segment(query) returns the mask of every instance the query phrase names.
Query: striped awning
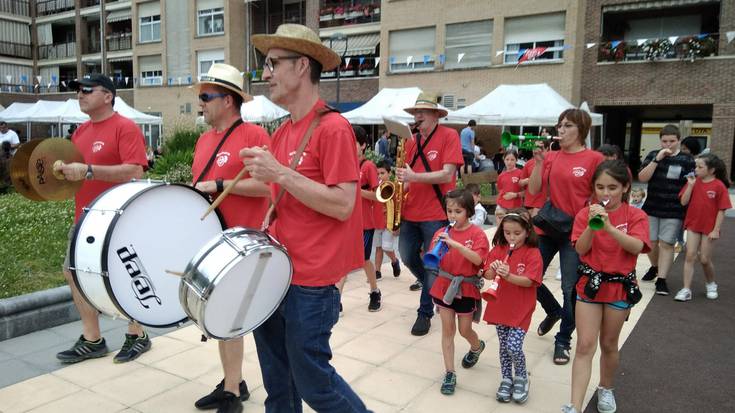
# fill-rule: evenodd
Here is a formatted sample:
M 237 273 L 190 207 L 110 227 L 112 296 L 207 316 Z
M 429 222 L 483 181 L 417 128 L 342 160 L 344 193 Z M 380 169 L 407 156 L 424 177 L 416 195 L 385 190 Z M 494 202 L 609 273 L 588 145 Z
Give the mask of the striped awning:
M 110 63 L 117 62 L 130 61 L 134 60 L 133 59 L 132 55 L 128 56 L 124 56 L 108 57 L 107 61 Z
M 127 20 L 131 20 L 132 16 L 130 9 L 125 9 L 121 10 L 118 10 L 110 12 L 107 17 L 107 22 L 109 23 Z
M 681 7 L 712 3 L 717 3 L 721 0 L 659 0 L 655 1 L 649 1 L 603 6 L 603 13 L 616 12 L 639 11 L 642 10 L 656 10 L 677 7 Z
M 362 56 L 371 55 L 376 53 L 376 48 L 380 41 L 380 33 L 370 33 L 366 34 L 363 34 L 348 36 L 347 41 L 341 40 L 331 40 L 327 38 L 321 40 L 326 47 L 330 47 L 330 41 L 331 43 L 331 47 L 337 54 L 347 56 Z M 347 46 L 346 52 L 345 50 L 345 46 Z

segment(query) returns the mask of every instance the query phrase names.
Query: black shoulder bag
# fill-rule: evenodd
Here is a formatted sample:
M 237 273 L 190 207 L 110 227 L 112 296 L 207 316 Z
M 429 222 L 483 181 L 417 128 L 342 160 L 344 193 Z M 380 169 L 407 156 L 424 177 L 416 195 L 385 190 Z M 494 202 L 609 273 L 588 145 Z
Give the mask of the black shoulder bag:
M 215 159 L 217 154 L 227 139 L 236 128 L 243 123 L 243 119 L 237 119 L 227 131 L 213 152 L 210 158 L 202 171 L 197 179 L 193 182 L 192 186 L 196 186 L 197 182 L 198 184 L 208 172 L 212 165 Z
M 544 204 L 533 219 L 533 224 L 543 230 L 545 234 L 559 242 L 569 241 L 573 223 L 573 218 L 560 209 L 554 206 L 551 200 L 550 183 L 551 170 L 546 182 L 549 189 L 549 198 Z M 552 162 L 551 168 L 554 167 Z
M 431 168 L 425 155 L 423 152 L 423 148 L 426 147 L 438 128 L 438 124 L 427 138 L 423 145 L 422 145 L 420 140 L 421 136 L 419 131 L 416 137 L 417 152 L 409 164 L 412 169 L 418 158 L 420 158 L 425 169 L 425 172 L 432 172 Z M 441 192 L 440 188 L 438 184 L 432 184 L 433 189 L 443 211 L 446 211 L 445 199 Z

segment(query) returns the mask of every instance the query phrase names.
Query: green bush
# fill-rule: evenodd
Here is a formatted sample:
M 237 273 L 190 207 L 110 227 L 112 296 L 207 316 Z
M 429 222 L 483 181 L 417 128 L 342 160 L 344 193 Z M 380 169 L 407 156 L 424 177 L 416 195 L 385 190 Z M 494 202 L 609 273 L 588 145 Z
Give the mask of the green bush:
M 179 127 L 174 130 L 173 134 L 167 137 L 164 141 L 163 150 L 163 154 L 173 153 L 183 151 L 190 151 L 193 153 L 197 140 L 200 135 L 200 131 L 195 128 Z
M 492 185 L 488 183 L 484 183 L 480 185 L 480 192 L 481 196 L 489 196 L 494 195 L 493 192 Z M 458 178 L 456 182 L 456 187 L 460 189 L 464 187 L 464 185 L 461 178 Z
M 168 182 L 189 183 L 192 181 L 191 168 L 193 161 L 194 148 L 200 133 L 198 129 L 190 128 L 178 128 L 171 136 L 166 139 L 163 148 L 163 155 L 155 161 L 153 168 L 148 173 L 148 177 L 152 179 L 163 180 Z

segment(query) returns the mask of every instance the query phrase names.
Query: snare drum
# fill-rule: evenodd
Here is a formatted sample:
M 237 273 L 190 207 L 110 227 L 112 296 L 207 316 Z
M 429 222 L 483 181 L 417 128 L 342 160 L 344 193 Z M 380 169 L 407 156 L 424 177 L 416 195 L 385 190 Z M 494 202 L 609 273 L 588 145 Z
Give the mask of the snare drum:
M 206 336 L 218 339 L 230 339 L 242 336 L 255 329 L 271 316 L 285 296 L 290 285 L 292 273 L 292 263 L 284 247 L 266 233 L 240 227 L 235 227 L 225 231 L 207 243 L 193 259 L 187 267 L 181 283 L 179 292 L 181 305 L 192 320 Z
M 211 204 L 203 194 L 189 186 L 151 181 L 134 181 L 113 187 L 99 196 L 86 208 L 76 227 L 70 248 L 70 267 L 76 286 L 91 305 L 105 315 L 133 320 L 150 327 L 166 327 L 179 325 L 188 319 L 178 300 L 179 277 L 165 271 L 183 272 L 190 258 L 209 240 L 224 229 L 218 214 L 210 214 L 204 221 L 199 218 Z

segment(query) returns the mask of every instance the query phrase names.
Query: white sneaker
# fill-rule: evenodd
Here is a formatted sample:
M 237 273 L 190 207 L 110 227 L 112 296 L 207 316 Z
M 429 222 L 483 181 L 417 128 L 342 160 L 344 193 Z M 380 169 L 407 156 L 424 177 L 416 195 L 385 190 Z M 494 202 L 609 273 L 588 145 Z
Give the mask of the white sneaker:
M 563 413 L 578 413 L 578 412 L 574 406 L 570 404 L 568 404 L 562 406 L 561 411 Z
M 561 281 L 562 277 L 562 274 L 561 269 L 558 269 L 556 275 L 555 274 L 555 278 L 557 281 Z
M 607 389 L 602 387 L 598 387 L 597 392 L 598 399 L 597 408 L 599 413 L 616 413 L 616 403 L 614 395 L 612 389 Z
M 718 293 L 717 289 L 718 287 L 716 283 L 714 282 L 710 282 L 712 283 L 706 283 L 706 297 L 713 300 L 718 298 Z
M 682 288 L 682 289 L 678 291 L 674 299 L 674 300 L 682 302 L 689 301 L 692 299 L 692 293 L 690 289 L 686 288 Z

